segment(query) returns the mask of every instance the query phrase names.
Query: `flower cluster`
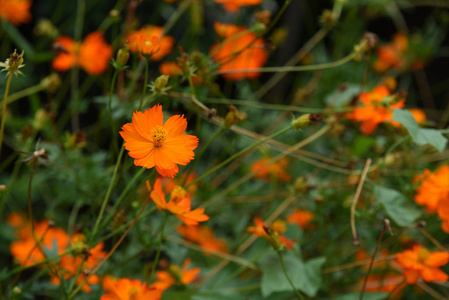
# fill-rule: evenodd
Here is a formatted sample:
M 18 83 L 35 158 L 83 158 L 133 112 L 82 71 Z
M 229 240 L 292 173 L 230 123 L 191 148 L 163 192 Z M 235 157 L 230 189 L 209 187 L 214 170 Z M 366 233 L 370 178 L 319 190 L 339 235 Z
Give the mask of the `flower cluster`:
M 147 299 L 155 300 L 159 300 L 162 295 L 162 290 L 158 289 L 153 286 L 147 286 L 147 284 L 142 282 L 139 280 L 133 280 L 126 278 L 117 279 L 110 276 L 106 276 L 103 281 L 103 285 L 104 293 L 100 299 L 101 300 L 149 300 Z
M 291 240 L 282 235 L 280 235 L 286 231 L 286 225 L 284 221 L 278 220 L 274 222 L 271 226 L 267 225 L 261 218 L 255 217 L 253 220 L 256 226 L 251 226 L 247 228 L 247 231 L 258 237 L 263 237 L 272 245 L 275 250 L 280 250 L 284 248 L 292 250 L 294 247 L 295 240 Z
M 158 280 L 151 285 L 159 290 L 163 291 L 174 285 L 186 285 L 192 282 L 197 279 L 198 275 L 201 271 L 199 267 L 188 269 L 191 262 L 191 258 L 186 258 L 181 268 L 179 265 L 170 264 L 165 271 L 157 271 L 156 275 Z

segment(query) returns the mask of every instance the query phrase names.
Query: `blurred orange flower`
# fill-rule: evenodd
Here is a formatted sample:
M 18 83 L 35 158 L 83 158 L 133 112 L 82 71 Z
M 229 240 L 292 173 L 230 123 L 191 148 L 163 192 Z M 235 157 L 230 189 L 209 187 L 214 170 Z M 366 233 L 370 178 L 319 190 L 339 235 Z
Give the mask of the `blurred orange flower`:
M 216 2 L 222 4 L 225 10 L 235 13 L 236 12 L 243 6 L 252 6 L 257 5 L 262 3 L 262 0 L 213 0 Z
M 309 227 L 310 223 L 314 218 L 314 214 L 311 212 L 299 209 L 295 209 L 294 211 L 287 216 L 286 221 L 291 224 L 296 224 L 303 229 L 305 229 Z
M 211 228 L 205 225 L 201 226 L 192 226 L 181 225 L 177 227 L 177 232 L 187 240 L 199 244 L 202 248 L 218 252 L 228 253 L 226 242 L 222 239 L 216 238 L 215 234 Z
M 162 188 L 161 180 L 159 177 L 155 182 L 152 191 L 148 181 L 146 182 L 148 188 L 151 192 L 150 196 L 153 201 L 156 205 L 159 210 L 167 210 L 181 220 L 184 224 L 189 225 L 196 225 L 200 222 L 208 220 L 210 218 L 204 214 L 204 208 L 198 208 L 191 211 L 191 200 L 188 196 L 186 191 L 180 186 L 175 186 L 171 192 L 170 200 L 166 203 L 166 197 L 164 192 Z
M 363 105 L 363 107 L 357 108 L 346 115 L 348 119 L 361 122 L 360 129 L 363 134 L 368 135 L 374 131 L 380 123 L 386 122 L 391 123 L 393 115 L 393 110 L 404 107 L 405 99 L 401 99 L 394 104 L 389 105 L 384 103 L 384 98 L 391 95 L 386 86 L 378 86 L 371 92 L 366 92 L 359 95 L 359 104 Z
M 449 254 L 445 252 L 429 252 L 426 248 L 416 245 L 410 250 L 406 250 L 397 254 L 397 263 L 403 268 L 403 272 L 406 278 L 406 282 L 409 284 L 413 284 L 417 282 L 420 277 L 426 282 L 437 281 L 446 281 L 449 279 L 448 275 L 438 268 L 448 263 L 449 261 Z
M 173 76 L 177 76 L 182 75 L 182 70 L 180 66 L 175 62 L 164 62 L 159 66 L 159 70 L 161 74 L 166 75 Z
M 125 142 L 125 147 L 131 157 L 135 159 L 134 164 L 148 169 L 155 167 L 159 174 L 165 177 L 173 178 L 178 172 L 178 164 L 182 165 L 186 165 L 194 158 L 194 154 L 193 150 L 198 146 L 198 138 L 192 135 L 183 135 L 187 127 L 187 122 L 182 115 L 175 115 L 169 118 L 164 125 L 163 118 L 162 106 L 158 104 L 143 112 L 137 111 L 133 113 L 132 122 L 124 125 L 120 133 Z
M 53 68 L 57 71 L 66 71 L 75 66 L 79 66 L 84 69 L 88 73 L 94 75 L 100 74 L 106 71 L 110 60 L 113 54 L 113 48 L 104 40 L 103 33 L 99 31 L 88 34 L 81 44 L 74 41 L 71 37 L 63 36 L 54 41 L 55 48 L 61 48 L 57 56 L 53 60 Z
M 274 163 L 269 164 L 270 158 L 268 157 L 265 157 L 253 162 L 251 166 L 251 171 L 255 173 L 254 177 L 263 179 L 269 181 L 274 178 L 279 179 L 283 181 L 289 182 L 291 180 L 291 176 L 284 170 L 288 165 L 288 160 L 285 158 L 283 158 Z
M 385 274 L 383 275 L 369 275 L 367 279 L 366 287 L 365 288 L 365 292 L 373 292 L 394 293 L 391 295 L 398 295 L 406 285 L 398 286 L 404 283 L 404 276 L 397 274 Z M 357 286 L 357 290 L 361 290 L 363 286 L 364 279 L 361 279 Z M 397 298 L 392 298 L 395 299 Z
M 200 268 L 196 267 L 188 270 L 191 260 L 192 259 L 188 258 L 184 262 L 182 268 L 177 265 L 171 264 L 167 269 L 167 271 L 157 271 L 156 276 L 157 274 L 157 281 L 151 285 L 159 290 L 163 291 L 176 284 L 181 285 L 186 285 L 194 281 L 197 277 L 200 272 Z
M 377 49 L 377 54 L 378 58 L 374 63 L 374 68 L 377 72 L 382 73 L 386 72 L 388 69 L 393 68 L 399 70 L 404 68 L 404 56 L 409 46 L 408 39 L 404 33 L 398 32 L 393 36 L 393 41 L 385 45 L 379 46 Z
M 151 25 L 147 25 L 136 31 L 131 32 L 126 38 L 131 52 L 136 52 L 141 54 L 141 55 L 149 57 L 149 60 L 154 61 L 160 60 L 171 52 L 175 41 L 173 37 L 163 35 L 163 28 Z
M 162 290 L 158 289 L 154 287 L 148 287 L 146 283 L 142 282 L 139 280 L 132 280 L 127 278 L 117 279 L 107 276 L 103 281 L 103 288 L 105 292 L 99 300 L 146 300 L 150 299 L 153 300 L 157 300 L 161 298 L 162 294 Z
M 272 226 L 267 225 L 260 217 L 256 217 L 252 219 L 254 220 L 255 226 L 251 226 L 247 228 L 247 231 L 258 237 L 264 237 L 272 246 L 276 248 L 279 242 L 281 246 L 287 249 L 293 249 L 294 247 L 295 240 L 291 240 L 280 234 L 284 233 L 286 230 L 286 226 L 285 222 L 278 220 L 273 222 Z
M 268 53 L 265 49 L 265 43 L 263 38 L 258 38 L 256 34 L 251 32 L 244 34 L 241 33 L 247 30 L 247 27 L 240 27 L 233 25 L 223 24 L 216 22 L 214 26 L 216 33 L 225 39 L 221 43 L 217 43 L 211 47 L 210 51 L 212 59 L 218 64 L 218 71 L 235 70 L 242 70 L 258 68 L 262 67 L 268 59 Z M 224 78 L 231 80 L 241 80 L 245 78 L 257 78 L 262 73 L 258 72 L 246 72 L 240 73 L 221 74 Z
M 30 8 L 32 4 L 32 0 L 0 0 L 0 19 L 7 20 L 16 26 L 22 23 L 28 23 L 31 19 Z
M 425 169 L 423 173 L 417 176 L 415 179 L 416 182 L 420 181 L 420 185 L 418 187 L 414 198 L 416 203 L 420 205 L 425 205 L 428 212 L 436 212 L 441 201 L 445 200 L 449 201 L 449 165 L 444 165 L 433 173 L 429 170 Z

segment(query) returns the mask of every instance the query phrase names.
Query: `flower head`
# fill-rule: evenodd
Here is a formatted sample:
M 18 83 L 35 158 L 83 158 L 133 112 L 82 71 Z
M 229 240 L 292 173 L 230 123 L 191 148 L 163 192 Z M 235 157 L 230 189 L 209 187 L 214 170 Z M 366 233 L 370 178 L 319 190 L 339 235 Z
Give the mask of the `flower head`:
M 147 299 L 155 300 L 159 300 L 162 295 L 162 290 L 147 286 L 147 284 L 139 280 L 132 280 L 127 278 L 117 279 L 107 276 L 103 281 L 103 287 L 105 291 L 103 295 L 99 300 L 149 300 Z
M 185 224 L 188 225 L 196 225 L 200 222 L 208 220 L 210 218 L 204 214 L 204 208 L 198 208 L 191 211 L 191 200 L 188 196 L 187 192 L 183 188 L 179 186 L 175 186 L 171 192 L 170 199 L 167 203 L 166 201 L 166 197 L 164 192 L 162 188 L 161 179 L 157 178 L 154 184 L 153 190 L 151 190 L 148 180 L 147 183 L 147 187 L 151 192 L 150 196 L 153 201 L 156 205 L 159 210 L 166 210 L 173 214 Z
M 0 19 L 4 19 L 10 21 L 14 25 L 19 25 L 22 23 L 28 23 L 31 19 L 30 8 L 32 4 L 32 0 L 0 0 Z
M 159 290 L 163 291 L 176 284 L 179 285 L 186 285 L 194 281 L 197 277 L 200 272 L 200 268 L 196 267 L 191 269 L 188 269 L 191 261 L 188 257 L 184 262 L 182 267 L 173 264 L 168 267 L 166 271 L 157 271 L 156 276 L 157 274 L 157 281 L 151 285 Z
M 205 225 L 201 226 L 194 226 L 180 225 L 177 229 L 178 233 L 187 240 L 199 244 L 202 248 L 218 252 L 228 253 L 227 248 L 226 242 L 222 239 L 216 238 L 215 234 L 211 228 Z
M 221 71 L 259 68 L 264 65 L 268 58 L 268 54 L 264 47 L 265 43 L 263 38 L 258 38 L 256 34 L 251 32 L 244 34 L 241 33 L 249 28 L 218 23 L 214 23 L 214 28 L 218 35 L 224 38 L 223 42 L 215 44 L 211 48 L 211 58 L 219 65 L 218 70 Z M 245 78 L 257 78 L 262 73 L 258 72 L 248 72 L 238 73 L 224 74 L 223 75 L 226 79 L 235 80 L 241 80 Z
M 262 3 L 262 0 L 213 0 L 216 2 L 222 4 L 225 10 L 235 13 L 236 12 L 243 6 L 252 6 L 257 5 Z
M 287 216 L 286 221 L 291 224 L 296 224 L 303 229 L 305 229 L 309 227 L 310 223 L 314 218 L 314 214 L 311 212 L 303 210 L 297 209 L 294 210 L 294 211 Z
M 254 177 L 263 179 L 269 181 L 275 178 L 283 181 L 290 182 L 291 178 L 290 174 L 285 171 L 285 169 L 288 165 L 288 160 L 285 158 L 283 158 L 274 163 L 269 164 L 270 158 L 268 157 L 264 157 L 252 163 L 251 167 L 251 171 L 255 173 Z
M 23 63 L 24 59 L 23 60 L 24 52 L 23 50 L 21 54 L 18 54 L 16 48 L 13 53 L 10 56 L 4 63 L 0 61 L 0 66 L 4 69 L 0 72 L 7 72 L 7 77 L 11 74 L 13 74 L 17 76 L 18 74 L 23 75 L 23 74 L 19 69 L 25 66 Z
M 136 52 L 143 56 L 152 61 L 158 61 L 160 60 L 171 52 L 175 41 L 173 37 L 163 35 L 163 29 L 164 28 L 150 25 L 147 25 L 136 31 L 129 33 L 126 38 L 128 42 L 130 51 L 132 52 Z
M 399 70 L 403 68 L 405 63 L 404 58 L 405 53 L 408 49 L 409 44 L 406 36 L 403 32 L 399 32 L 394 35 L 393 41 L 385 45 L 377 47 L 377 54 L 378 58 L 374 63 L 374 68 L 377 72 L 382 73 L 386 72 L 388 69 L 393 68 Z
M 106 71 L 110 60 L 113 54 L 113 50 L 111 46 L 107 44 L 103 37 L 103 33 L 99 31 L 88 34 L 81 44 L 74 41 L 71 37 L 63 36 L 58 38 L 54 43 L 55 49 L 59 50 L 58 55 L 53 60 L 53 68 L 57 71 L 66 71 L 75 66 L 79 66 L 84 69 L 87 73 L 94 75 L 100 74 Z
M 406 250 L 397 254 L 397 263 L 403 268 L 403 272 L 406 278 L 406 282 L 409 284 L 413 284 L 417 282 L 420 277 L 426 282 L 437 281 L 446 281 L 449 279 L 448 275 L 438 268 L 448 263 L 449 261 L 449 254 L 445 252 L 431 252 L 425 248 L 419 245 L 415 245 L 412 250 Z
M 173 178 L 178 173 L 178 164 L 185 165 L 189 163 L 194 157 L 194 150 L 198 144 L 198 138 L 192 135 L 183 135 L 187 127 L 187 122 L 182 115 L 175 115 L 169 118 L 164 125 L 163 120 L 162 106 L 158 104 L 143 112 L 137 111 L 133 113 L 132 122 L 124 125 L 120 133 L 125 142 L 125 147 L 131 157 L 135 159 L 134 164 L 148 169 L 155 167 L 161 176 Z
M 423 173 L 419 175 L 414 180 L 420 183 L 418 187 L 414 198 L 416 203 L 420 205 L 425 205 L 428 212 L 437 212 L 440 202 L 447 199 L 449 201 L 449 165 L 444 165 L 433 173 L 429 170 L 425 169 Z
M 273 223 L 272 226 L 267 225 L 261 218 L 255 217 L 253 220 L 256 226 L 251 226 L 247 228 L 247 231 L 252 233 L 254 235 L 259 237 L 263 237 L 277 250 L 284 248 L 289 249 L 293 249 L 295 240 L 291 240 L 282 235 L 280 235 L 286 231 L 286 227 L 285 222 L 278 220 Z

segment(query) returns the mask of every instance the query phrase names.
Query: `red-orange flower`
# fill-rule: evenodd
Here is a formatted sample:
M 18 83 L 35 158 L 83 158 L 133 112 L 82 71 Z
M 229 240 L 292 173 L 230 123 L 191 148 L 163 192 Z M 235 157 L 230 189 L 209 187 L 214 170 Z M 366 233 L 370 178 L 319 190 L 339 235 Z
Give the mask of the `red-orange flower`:
M 167 269 L 167 271 L 157 271 L 156 275 L 158 280 L 151 285 L 159 290 L 163 291 L 176 284 L 181 285 L 186 285 L 194 281 L 197 277 L 200 272 L 200 268 L 196 267 L 191 269 L 188 269 L 191 261 L 188 257 L 184 262 L 182 268 L 177 265 L 170 265 Z
M 162 188 L 161 180 L 159 177 L 155 182 L 152 191 L 147 180 L 147 187 L 151 192 L 150 196 L 153 201 L 156 205 L 159 210 L 167 210 L 187 225 L 196 225 L 200 222 L 208 220 L 210 218 L 204 214 L 204 208 L 198 208 L 191 211 L 191 200 L 188 196 L 186 191 L 180 186 L 175 186 L 171 192 L 170 200 L 166 203 L 166 197 L 164 192 Z
M 262 0 L 213 0 L 216 2 L 222 4 L 225 10 L 235 13 L 236 12 L 243 6 L 252 6 L 257 5 L 262 3 Z
M 362 122 L 360 126 L 361 132 L 366 135 L 371 134 L 377 127 L 381 123 L 387 122 L 391 123 L 393 114 L 393 110 L 404 107 L 405 99 L 401 99 L 394 104 L 390 105 L 383 103 L 385 97 L 390 96 L 390 93 L 386 86 L 378 86 L 371 92 L 367 92 L 359 95 L 359 104 L 363 105 L 363 107 L 357 108 L 350 113 L 347 114 L 347 118 L 353 120 Z
M 441 201 L 445 200 L 449 201 L 449 165 L 444 165 L 433 173 L 429 170 L 425 169 L 423 173 L 419 175 L 415 178 L 415 181 L 421 181 L 414 198 L 416 203 L 420 205 L 425 205 L 428 212 L 436 212 Z
M 427 282 L 436 281 L 446 281 L 449 279 L 448 275 L 438 268 L 448 263 L 449 261 L 449 254 L 445 252 L 429 252 L 426 248 L 416 245 L 412 249 L 397 253 L 397 263 L 403 268 L 403 272 L 406 278 L 406 282 L 413 285 L 420 278 Z
M 142 282 L 139 280 L 132 280 L 127 278 L 117 279 L 112 278 L 108 275 L 103 281 L 103 287 L 105 291 L 104 295 L 99 299 L 102 300 L 157 300 L 161 298 L 162 294 L 162 290 L 158 289 L 154 287 L 148 287 L 146 283 Z
M 163 75 L 176 76 L 182 75 L 182 70 L 180 66 L 175 62 L 164 62 L 159 66 L 159 70 Z
M 269 181 L 274 178 L 279 179 L 283 181 L 290 182 L 291 178 L 290 174 L 285 171 L 285 169 L 288 165 L 288 160 L 285 158 L 283 158 L 274 163 L 269 164 L 270 158 L 264 157 L 252 163 L 251 167 L 251 171 L 255 173 L 254 177 L 263 179 Z
M 299 209 L 295 209 L 294 211 L 287 216 L 286 221 L 291 224 L 296 224 L 303 229 L 306 229 L 310 224 L 310 223 L 314 218 L 314 214 L 311 212 Z
M 126 38 L 131 52 L 136 52 L 148 57 L 152 61 L 156 61 L 160 60 L 171 52 L 175 41 L 173 37 L 163 35 L 163 29 L 164 28 L 150 25 L 147 25 L 136 31 L 129 33 Z
M 278 248 L 278 245 L 288 249 L 293 249 L 294 247 L 295 240 L 291 240 L 280 234 L 284 233 L 286 230 L 286 226 L 285 222 L 278 220 L 273 223 L 272 226 L 267 225 L 261 218 L 255 217 L 253 220 L 256 226 L 251 226 L 247 228 L 247 231 L 252 233 L 254 235 L 260 237 L 264 237 L 273 247 Z
M 365 292 L 374 292 L 393 293 L 393 295 L 398 295 L 402 290 L 405 285 L 401 285 L 404 283 L 404 276 L 399 274 L 385 274 L 383 275 L 369 275 L 367 279 L 365 288 Z M 359 291 L 363 288 L 364 279 L 362 279 L 358 282 L 357 289 Z
M 394 34 L 393 41 L 385 45 L 377 47 L 377 54 L 378 58 L 374 63 L 374 68 L 377 72 L 382 73 L 386 72 L 388 69 L 392 68 L 400 70 L 404 67 L 404 56 L 408 48 L 408 39 L 404 33 L 400 32 Z
M 264 47 L 265 43 L 263 38 L 258 38 L 257 35 L 251 32 L 244 34 L 241 33 L 249 28 L 245 27 L 241 27 L 219 23 L 215 23 L 214 25 L 216 33 L 225 39 L 221 43 L 217 43 L 211 47 L 211 57 L 218 65 L 218 71 L 237 70 L 242 70 L 258 68 L 262 67 L 268 59 L 268 54 Z M 240 80 L 246 78 L 257 78 L 262 73 L 255 71 L 257 72 L 248 72 L 223 74 L 223 77 L 232 80 Z
M 75 66 L 79 66 L 84 69 L 88 73 L 94 75 L 100 74 L 106 71 L 110 60 L 113 54 L 113 48 L 105 42 L 102 32 L 97 31 L 89 34 L 81 44 L 74 41 L 71 37 L 63 36 L 54 41 L 54 45 L 63 48 L 53 60 L 53 68 L 58 71 L 66 71 Z
M 218 252 L 228 253 L 226 242 L 222 239 L 216 238 L 215 234 L 211 228 L 205 225 L 201 226 L 192 226 L 181 225 L 177 227 L 177 232 L 187 240 L 199 244 L 202 248 Z
M 120 133 L 125 142 L 125 147 L 131 157 L 135 159 L 133 164 L 147 168 L 151 168 L 155 167 L 161 176 L 173 178 L 178 172 L 178 164 L 185 165 L 191 161 L 194 157 L 194 150 L 198 144 L 198 138 L 192 135 L 183 135 L 187 127 L 187 122 L 182 115 L 175 115 L 169 118 L 164 125 L 163 120 L 162 106 L 158 104 L 143 112 L 137 111 L 133 113 L 132 122 L 124 125 Z
M 0 0 L 0 19 L 4 19 L 10 21 L 14 25 L 19 25 L 22 23 L 28 23 L 31 19 L 30 8 L 32 4 L 32 0 Z

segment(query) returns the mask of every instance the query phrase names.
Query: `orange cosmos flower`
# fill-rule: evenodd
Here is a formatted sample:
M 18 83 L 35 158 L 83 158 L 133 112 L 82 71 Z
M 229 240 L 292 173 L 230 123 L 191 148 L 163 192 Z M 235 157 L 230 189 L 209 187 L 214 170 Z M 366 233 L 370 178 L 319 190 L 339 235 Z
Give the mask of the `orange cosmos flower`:
M 257 5 L 262 3 L 262 0 L 213 0 L 216 2 L 222 4 L 225 10 L 235 13 L 236 12 L 243 6 L 252 6 Z
M 309 227 L 310 223 L 314 218 L 314 214 L 311 212 L 303 210 L 297 209 L 294 210 L 294 211 L 287 216 L 286 221 L 291 224 L 296 224 L 303 229 L 305 229 Z
M 20 240 L 12 242 L 10 245 L 10 251 L 13 257 L 23 266 L 29 266 L 44 261 L 46 257 L 43 250 L 44 248 L 52 253 L 61 254 L 66 250 L 69 242 L 69 236 L 65 231 L 59 228 L 52 227 L 46 219 L 34 225 L 34 238 L 31 229 L 31 225 L 27 226 L 27 228 L 20 231 L 19 234 Z
M 188 258 L 184 261 L 182 268 L 177 265 L 170 265 L 167 269 L 167 271 L 157 271 L 156 275 L 158 280 L 151 285 L 159 290 L 163 291 L 176 284 L 179 285 L 186 285 L 194 281 L 197 277 L 200 272 L 200 268 L 196 267 L 188 270 L 191 260 L 192 259 Z
M 415 178 L 415 181 L 420 181 L 420 185 L 417 189 L 416 194 L 414 198 L 416 203 L 420 205 L 425 205 L 428 212 L 436 212 L 441 201 L 449 201 L 449 165 L 444 165 L 433 173 L 429 170 L 425 169 L 423 173 L 419 175 Z
M 148 56 L 151 61 L 156 61 L 160 60 L 171 52 L 175 41 L 173 37 L 163 35 L 163 28 L 151 25 L 147 25 L 136 31 L 129 33 L 126 38 L 131 52 L 137 52 L 144 56 Z
M 347 114 L 347 118 L 352 120 L 361 122 L 360 129 L 363 134 L 367 135 L 372 133 L 377 127 L 381 123 L 387 122 L 391 123 L 394 109 L 403 108 L 405 99 L 400 100 L 394 104 L 388 106 L 383 103 L 385 97 L 390 96 L 390 93 L 386 86 L 378 86 L 371 92 L 363 93 L 359 95 L 359 102 L 364 106 L 356 109 Z
M 147 168 L 151 168 L 155 167 L 161 176 L 173 178 L 178 172 L 178 164 L 185 165 L 191 161 L 194 157 L 194 150 L 198 144 L 198 138 L 192 135 L 183 135 L 187 126 L 187 122 L 182 115 L 175 115 L 169 118 L 164 125 L 163 120 L 162 106 L 158 104 L 143 112 L 137 111 L 133 113 L 132 122 L 124 125 L 120 133 L 125 142 L 125 147 L 131 157 L 135 159 L 133 164 Z
M 256 226 L 251 226 L 247 228 L 247 231 L 252 233 L 254 235 L 260 237 L 264 237 L 273 247 L 277 249 L 281 246 L 287 249 L 293 249 L 294 247 L 295 240 L 291 240 L 280 234 L 284 233 L 286 231 L 286 227 L 285 222 L 278 220 L 273 223 L 272 226 L 267 225 L 261 218 L 255 217 L 253 220 Z
M 214 25 L 216 33 L 225 39 L 221 43 L 217 43 L 211 47 L 211 57 L 218 65 L 218 71 L 235 70 L 243 70 L 263 67 L 268 58 L 268 54 L 264 47 L 265 43 L 263 38 L 257 38 L 257 35 L 251 32 L 240 35 L 240 33 L 248 29 L 247 27 L 240 27 L 233 25 L 222 24 L 217 22 Z M 231 80 L 240 80 L 246 78 L 257 78 L 262 73 L 258 72 L 245 72 L 243 73 L 224 74 L 221 76 Z
M 103 287 L 105 291 L 104 295 L 99 299 L 101 300 L 159 300 L 162 295 L 162 290 L 152 287 L 148 287 L 146 283 L 142 282 L 139 280 L 133 280 L 126 278 L 119 279 L 111 278 L 111 276 L 107 276 L 103 281 Z
M 449 261 L 449 254 L 445 252 L 429 252 L 426 248 L 416 245 L 412 249 L 397 253 L 397 263 L 403 268 L 403 272 L 406 278 L 406 282 L 413 285 L 420 278 L 427 282 L 436 281 L 446 281 L 449 279 L 448 275 L 438 268 L 448 263 Z
M 378 58 L 374 63 L 374 68 L 377 72 L 382 73 L 386 72 L 388 69 L 393 68 L 397 70 L 403 69 L 405 64 L 404 59 L 405 54 L 408 49 L 408 39 L 404 33 L 398 32 L 393 36 L 393 41 L 386 45 L 380 46 L 377 49 L 377 54 Z
M 264 157 L 252 163 L 251 167 L 251 171 L 255 173 L 254 177 L 263 179 L 269 181 L 274 178 L 279 179 L 283 181 L 289 182 L 291 180 L 291 176 L 284 170 L 288 165 L 288 160 L 285 158 L 283 158 L 274 163 L 269 164 L 270 158 L 268 157 Z
M 191 210 L 191 199 L 187 196 L 187 192 L 183 188 L 179 186 L 174 187 L 171 193 L 170 200 L 166 202 L 166 197 L 164 192 L 162 188 L 161 180 L 159 177 L 155 182 L 153 190 L 152 191 L 148 181 L 146 182 L 148 188 L 151 192 L 150 196 L 153 201 L 156 205 L 159 210 L 167 210 L 173 214 L 185 224 L 188 225 L 196 225 L 200 222 L 208 220 L 210 218 L 204 214 L 204 208 L 198 208 L 194 210 Z
M 159 66 L 159 70 L 161 74 L 165 75 L 174 76 L 178 76 L 182 75 L 182 70 L 180 66 L 175 62 L 164 62 Z
M 16 26 L 22 23 L 28 23 L 31 19 L 30 8 L 32 4 L 32 0 L 0 0 L 0 19 L 7 20 Z
M 62 256 L 59 264 L 56 269 L 56 271 L 51 273 L 51 281 L 53 284 L 60 285 L 62 276 L 66 280 L 76 275 L 80 266 L 81 266 L 81 271 L 75 280 L 75 284 L 79 285 L 84 282 L 85 278 L 86 278 L 84 274 L 92 269 L 106 257 L 107 253 L 102 250 L 104 245 L 103 241 L 88 251 L 85 235 L 81 234 L 75 234 L 71 239 L 71 248 L 76 249 L 74 253 Z M 100 280 L 98 276 L 95 274 L 90 276 L 88 281 L 83 285 L 82 290 L 89 294 L 91 290 L 90 285 L 98 284 Z
M 105 42 L 102 32 L 96 31 L 97 32 L 90 33 L 80 45 L 71 38 L 66 36 L 59 37 L 54 43 L 55 47 L 57 45 L 63 48 L 53 60 L 53 68 L 57 71 L 66 71 L 75 66 L 79 66 L 84 69 L 88 73 L 94 75 L 100 74 L 106 71 L 110 60 L 113 54 L 113 48 Z
M 199 244 L 202 248 L 218 252 L 228 253 L 226 242 L 222 239 L 216 238 L 213 230 L 209 227 L 204 225 L 202 226 L 192 226 L 181 225 L 177 227 L 177 232 L 187 240 Z

